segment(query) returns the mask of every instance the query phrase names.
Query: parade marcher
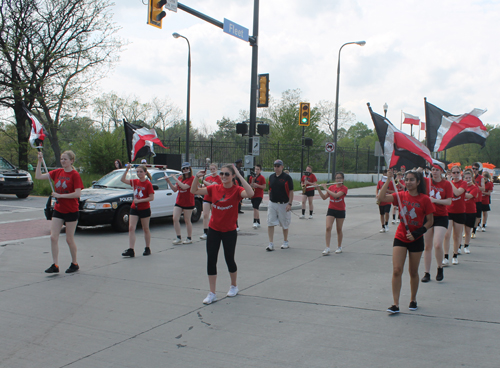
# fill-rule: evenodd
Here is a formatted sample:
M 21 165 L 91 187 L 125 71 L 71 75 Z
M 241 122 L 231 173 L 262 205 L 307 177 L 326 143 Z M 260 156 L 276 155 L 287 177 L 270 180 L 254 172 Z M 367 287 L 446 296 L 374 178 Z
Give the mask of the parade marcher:
M 193 181 L 190 191 L 193 194 L 209 195 L 212 200 L 212 215 L 210 220 L 206 243 L 207 257 L 207 269 L 210 291 L 207 296 L 203 301 L 204 304 L 210 304 L 216 301 L 217 260 L 221 242 L 222 242 L 226 262 L 230 274 L 231 284 L 227 296 L 232 297 L 236 296 L 238 292 L 237 281 L 237 266 L 234 259 L 237 238 L 236 223 L 235 218 L 238 217 L 237 205 L 242 198 L 251 198 L 254 193 L 252 188 L 244 179 L 238 171 L 235 165 L 226 165 L 221 168 L 220 177 L 223 184 L 212 185 L 199 189 L 197 180 Z M 233 180 L 235 177 L 241 180 L 242 186 L 234 185 Z M 197 173 L 197 178 L 201 177 L 206 173 L 203 171 Z
M 453 194 L 452 184 L 443 178 L 443 174 L 445 170 L 444 164 L 440 162 L 435 161 L 431 169 L 431 179 L 426 179 L 426 187 L 430 188 L 429 193 L 429 197 L 435 208 L 433 215 L 433 224 L 425 234 L 424 239 L 425 246 L 424 255 L 425 272 L 421 282 L 427 282 L 431 281 L 430 272 L 432 257 L 433 248 L 438 268 L 437 269 L 436 281 L 442 281 L 444 277 L 442 264 L 444 255 L 443 242 L 449 224 L 447 206 L 451 205 Z
M 207 240 L 208 227 L 211 208 L 211 199 L 208 194 L 203 197 L 203 222 L 204 234 L 200 236 L 200 239 Z M 205 178 L 202 183 L 207 187 L 211 185 L 218 184 L 222 184 L 220 177 L 217 173 L 217 165 L 213 163 L 209 165 L 210 175 L 205 176 Z
M 53 260 L 53 264 L 44 272 L 49 273 L 59 273 L 58 258 L 59 251 L 58 242 L 62 227 L 66 224 L 66 241 L 69 247 L 72 261 L 69 267 L 65 272 L 72 273 L 79 270 L 79 266 L 77 260 L 77 249 L 74 236 L 79 216 L 79 203 L 78 199 L 81 195 L 81 191 L 84 187 L 79 173 L 74 169 L 73 164 L 75 160 L 75 156 L 74 152 L 69 150 L 63 152 L 60 157 L 61 168 L 42 174 L 41 169 L 41 164 L 43 160 L 43 153 L 38 151 L 38 160 L 35 174 L 35 178 L 39 180 L 52 180 L 54 183 L 54 191 L 51 195 L 56 201 L 51 221 L 51 251 Z
M 485 190 L 485 180 L 480 171 L 483 164 L 476 162 L 472 166 L 472 170 L 474 174 L 474 179 L 476 184 L 480 190 L 479 195 L 476 199 L 476 221 L 475 226 L 472 233 L 472 238 L 475 238 L 476 231 L 479 227 L 481 222 L 482 208 L 482 194 Z
M 405 190 L 403 177 L 403 173 L 401 172 L 397 172 L 395 182 L 397 191 L 400 192 Z M 392 224 L 395 224 L 400 222 L 400 218 L 398 204 L 395 204 L 393 207 Z
M 463 174 L 464 180 L 467 184 L 467 187 L 464 200 L 465 206 L 465 231 L 464 254 L 470 254 L 470 250 L 469 246 L 471 238 L 471 232 L 475 225 L 477 211 L 476 210 L 476 199 L 479 195 L 479 189 L 473 179 L 473 174 L 471 170 L 465 170 Z M 460 244 L 459 251 L 460 251 L 461 246 Z
M 336 254 L 342 253 L 342 247 L 343 233 L 342 229 L 346 214 L 345 197 L 349 189 L 343 184 L 344 180 L 344 174 L 341 172 L 337 172 L 335 176 L 336 183 L 327 189 L 326 187 L 326 183 L 321 184 L 327 193 L 323 193 L 319 185 L 315 184 L 319 194 L 323 200 L 329 199 L 329 204 L 326 217 L 326 235 L 325 233 L 326 249 L 321 253 L 325 256 L 330 254 L 330 246 L 333 223 L 336 222 L 337 240 L 337 248 L 335 251 Z
M 261 175 L 262 170 L 262 166 L 258 163 L 254 168 L 255 176 L 251 176 L 249 182 L 254 191 L 254 195 L 251 199 L 254 214 L 253 227 L 255 230 L 261 227 L 260 221 L 259 208 L 264 196 L 264 190 L 266 187 L 266 180 L 262 174 Z
M 312 170 L 312 166 L 308 165 L 305 172 L 301 179 L 302 193 L 303 193 L 302 198 L 302 214 L 299 218 L 304 220 L 306 209 L 306 202 L 310 203 L 309 204 L 309 219 L 313 219 L 313 211 L 314 209 L 313 202 L 315 191 L 315 184 L 317 183 L 317 179 Z
M 411 310 L 417 310 L 417 304 L 416 298 L 420 280 L 418 274 L 418 269 L 424 246 L 424 241 L 423 236 L 433 224 L 433 217 L 434 207 L 430 199 L 426 194 L 425 182 L 422 174 L 414 171 L 407 171 L 405 177 L 405 182 L 407 191 L 399 193 L 387 194 L 389 182 L 393 176 L 392 170 L 388 170 L 388 179 L 384 184 L 380 191 L 378 198 L 381 202 L 398 203 L 400 200 L 401 206 L 401 213 L 402 219 L 396 231 L 393 246 L 393 264 L 392 289 L 394 304 L 386 310 L 391 314 L 400 313 L 399 303 L 402 281 L 402 275 L 406 258 L 408 253 L 409 263 L 410 284 L 411 294 L 409 308 Z
M 175 179 L 176 183 L 172 185 L 168 176 L 166 179 L 174 192 L 179 191 L 173 213 L 173 222 L 177 238 L 173 242 L 173 244 L 192 244 L 192 229 L 191 216 L 192 212 L 195 207 L 195 202 L 194 195 L 190 192 L 191 185 L 194 179 L 191 166 L 189 162 L 184 162 L 181 167 L 182 176 L 178 178 L 176 173 L 170 176 Z M 182 241 L 181 234 L 180 217 L 183 212 L 184 216 L 184 221 L 186 225 L 187 232 L 187 236 L 186 240 Z
M 269 200 L 267 217 L 269 244 L 266 248 L 267 251 L 274 251 L 274 246 L 273 242 L 274 236 L 274 227 L 278 225 L 282 226 L 284 241 L 281 249 L 289 249 L 288 234 L 288 230 L 291 223 L 291 209 L 293 201 L 293 180 L 289 175 L 283 172 L 283 160 L 277 159 L 274 163 L 274 173 L 270 175 L 268 180 L 269 186 Z
M 493 193 L 494 185 L 491 179 L 491 176 L 489 172 L 485 172 L 483 175 L 485 179 L 485 191 L 481 194 L 483 195 L 482 206 L 482 232 L 485 232 L 486 230 L 488 215 L 489 210 L 490 212 L 491 196 L 492 191 Z
M 127 257 L 134 257 L 135 253 L 134 249 L 136 238 L 135 231 L 140 218 L 142 228 L 144 232 L 145 244 L 145 249 L 142 255 L 147 256 L 151 254 L 150 244 L 151 242 L 151 235 L 149 226 L 151 214 L 150 202 L 154 200 L 154 190 L 151 181 L 151 175 L 147 170 L 147 166 L 141 165 L 136 168 L 136 172 L 138 179 L 126 179 L 131 165 L 128 163 L 125 171 L 120 180 L 125 184 L 133 186 L 133 200 L 130 211 L 129 222 L 129 248 L 122 253 L 122 256 Z
M 244 177 L 244 173 L 242 169 L 241 171 L 241 167 L 243 166 L 243 162 L 242 159 L 237 159 L 235 162 L 235 166 L 237 169 L 237 170 L 242 178 Z M 238 212 L 239 214 L 243 214 L 245 212 L 241 211 L 241 208 L 242 202 L 241 200 L 238 206 Z M 237 177 L 235 177 L 235 179 L 239 186 L 242 186 L 242 181 Z M 239 231 L 239 227 L 237 230 Z
M 383 202 L 377 201 L 379 208 L 381 227 L 380 233 L 388 232 L 389 230 L 388 226 L 391 206 L 391 202 Z M 387 169 L 384 169 L 382 179 L 378 183 L 376 189 L 376 196 L 378 196 L 380 190 L 386 181 L 387 179 Z M 390 182 L 388 188 L 387 194 L 393 194 L 395 189 L 392 182 Z
M 449 266 L 449 255 L 450 241 L 453 231 L 453 254 L 452 265 L 458 265 L 458 254 L 461 238 L 463 231 L 463 227 L 465 223 L 465 204 L 464 200 L 467 187 L 467 183 L 460 178 L 461 172 L 460 167 L 456 165 L 452 167 L 451 172 L 453 178 L 451 182 L 454 196 L 452 198 L 452 204 L 448 208 L 449 225 L 444 240 L 444 258 L 442 262 L 443 266 Z

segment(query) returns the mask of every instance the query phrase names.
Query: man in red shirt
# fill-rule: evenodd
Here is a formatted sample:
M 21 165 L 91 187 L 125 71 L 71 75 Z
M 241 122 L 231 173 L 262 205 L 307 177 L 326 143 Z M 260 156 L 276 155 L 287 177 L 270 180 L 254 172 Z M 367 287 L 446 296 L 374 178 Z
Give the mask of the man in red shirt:
M 253 228 L 255 229 L 260 228 L 260 224 L 259 207 L 263 199 L 264 191 L 266 187 L 266 179 L 261 175 L 262 167 L 259 163 L 254 168 L 255 175 L 250 177 L 249 183 L 254 190 L 254 195 L 251 199 L 254 215 Z

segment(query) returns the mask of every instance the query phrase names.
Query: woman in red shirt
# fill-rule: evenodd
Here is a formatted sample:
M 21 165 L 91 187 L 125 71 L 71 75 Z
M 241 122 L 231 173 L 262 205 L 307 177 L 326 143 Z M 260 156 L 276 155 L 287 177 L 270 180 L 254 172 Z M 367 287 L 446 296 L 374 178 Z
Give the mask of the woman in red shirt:
M 253 189 L 241 175 L 234 165 L 226 165 L 222 167 L 220 174 L 222 184 L 199 188 L 197 179 L 192 182 L 191 191 L 192 194 L 209 195 L 212 201 L 212 214 L 210 220 L 206 243 L 207 257 L 207 269 L 210 291 L 207 296 L 203 301 L 204 304 L 210 304 L 216 301 L 217 260 L 221 242 L 223 246 L 225 259 L 230 274 L 231 284 L 227 296 L 232 297 L 236 296 L 238 292 L 237 281 L 237 266 L 234 259 L 235 250 L 237 238 L 236 223 L 238 216 L 238 205 L 242 198 L 252 198 L 254 194 Z M 205 171 L 199 171 L 196 176 L 200 178 L 205 175 Z M 235 184 L 233 180 L 236 178 L 241 181 L 242 186 Z
M 211 199 L 209 195 L 203 196 L 203 222 L 204 234 L 200 236 L 200 239 L 206 240 L 207 238 L 209 220 L 211 208 Z M 207 187 L 211 185 L 218 184 L 222 183 L 220 178 L 217 172 L 217 164 L 213 163 L 209 165 L 210 175 L 206 176 L 204 180 L 203 179 L 203 184 Z
M 305 219 L 306 203 L 307 201 L 309 204 L 309 219 L 313 219 L 313 202 L 317 180 L 316 176 L 312 173 L 312 166 L 308 165 L 304 174 L 301 179 L 301 185 L 303 189 L 302 204 L 302 215 L 298 218 Z
M 144 233 L 146 247 L 142 255 L 147 256 L 151 254 L 150 246 L 151 236 L 149 225 L 151 215 L 150 202 L 154 200 L 154 190 L 151 181 L 152 178 L 145 165 L 141 165 L 137 167 L 136 171 L 138 179 L 127 180 L 127 175 L 131 165 L 129 163 L 121 179 L 122 182 L 132 186 L 134 199 L 131 206 L 129 220 L 129 249 L 123 252 L 121 256 L 128 257 L 134 257 L 135 253 L 134 248 L 136 239 L 135 232 L 138 221 L 140 218 L 142 228 Z
M 473 174 L 471 170 L 465 170 L 463 175 L 464 179 L 467 184 L 467 188 L 465 193 L 465 197 L 464 201 L 465 205 L 465 234 L 464 253 L 470 254 L 469 244 L 471 239 L 471 232 L 475 225 L 476 217 L 476 200 L 479 195 L 480 190 L 476 184 L 473 179 Z M 461 244 L 459 248 L 461 248 Z
M 70 250 L 72 261 L 65 273 L 72 273 L 78 271 L 79 267 L 77 260 L 77 249 L 74 236 L 79 216 L 79 199 L 83 185 L 80 176 L 73 166 L 75 159 L 75 155 L 73 151 L 66 151 L 61 154 L 60 158 L 61 168 L 44 174 L 41 173 L 41 163 L 43 160 L 43 153 L 38 151 L 38 160 L 35 178 L 41 180 L 53 180 L 55 191 L 51 194 L 56 200 L 51 222 L 51 248 L 53 263 L 49 268 L 44 271 L 47 273 L 59 273 L 58 258 L 59 249 L 58 243 L 60 232 L 64 224 L 66 225 L 66 240 Z
M 337 254 L 342 253 L 342 247 L 343 233 L 342 229 L 346 213 L 345 207 L 346 208 L 344 199 L 349 189 L 343 184 L 344 180 L 344 175 L 341 171 L 335 174 L 336 185 L 331 185 L 327 190 L 326 183 L 321 184 L 327 193 L 323 193 L 320 186 L 316 184 L 315 186 L 318 190 L 319 194 L 323 200 L 329 199 L 329 204 L 326 219 L 326 232 L 325 236 L 326 244 L 326 249 L 321 253 L 325 256 L 330 254 L 330 247 L 331 235 L 333 224 L 336 220 L 337 239 L 338 247 L 335 252 Z
M 173 242 L 173 244 L 192 244 L 192 229 L 191 216 L 192 212 L 195 207 L 195 201 L 194 196 L 190 191 L 191 185 L 194 179 L 191 166 L 189 162 L 183 162 L 181 169 L 183 175 L 177 178 L 177 174 L 170 175 L 175 179 L 176 183 L 172 185 L 170 178 L 167 177 L 166 179 L 174 192 L 179 191 L 173 213 L 173 219 L 174 227 L 177 237 Z M 182 241 L 181 234 L 180 217 L 183 212 L 184 216 L 184 220 L 187 230 L 187 237 L 185 241 Z
M 483 177 L 484 175 L 485 183 L 485 190 L 482 194 L 482 212 L 483 216 L 482 225 L 482 232 L 485 232 L 486 230 L 488 216 L 488 212 L 490 211 L 491 198 L 491 194 L 493 191 L 494 185 L 492 181 L 491 180 L 491 176 L 489 172 L 484 172 Z
M 409 307 L 410 310 L 416 310 L 417 306 L 416 297 L 420 280 L 419 281 L 418 269 L 424 246 L 423 236 L 433 223 L 433 218 L 434 206 L 426 192 L 425 183 L 422 173 L 414 171 L 407 171 L 405 177 L 405 182 L 407 191 L 388 195 L 386 194 L 393 175 L 392 169 L 387 171 L 387 180 L 382 187 L 378 195 L 379 202 L 388 202 L 394 204 L 401 202 L 400 213 L 402 220 L 397 228 L 393 245 L 393 264 L 392 291 L 394 300 L 394 304 L 386 310 L 390 313 L 399 313 L 399 302 L 402 280 L 402 275 L 407 254 L 409 259 L 409 268 L 411 295 Z M 399 201 L 397 197 L 399 194 Z

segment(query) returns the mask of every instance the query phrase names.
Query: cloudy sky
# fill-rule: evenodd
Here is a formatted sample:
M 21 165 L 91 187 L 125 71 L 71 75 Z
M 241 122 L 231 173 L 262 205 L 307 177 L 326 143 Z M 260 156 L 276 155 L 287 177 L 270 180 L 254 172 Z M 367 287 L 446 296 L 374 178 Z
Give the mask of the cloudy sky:
M 315 105 L 321 100 L 335 101 L 335 92 L 338 49 L 346 42 L 365 40 L 366 46 L 349 45 L 343 48 L 341 58 L 340 105 L 355 114 L 358 120 L 373 127 L 366 105 L 369 101 L 375 111 L 383 114 L 383 104 L 387 102 L 389 108 L 387 117 L 399 126 L 401 110 L 425 119 L 423 98 L 443 109 L 455 114 L 468 112 L 476 107 L 488 110 L 482 118 L 483 122 L 495 125 L 500 123 L 499 87 L 500 79 L 498 36 L 500 32 L 500 0 L 474 0 L 260 0 L 259 73 L 270 73 L 271 96 L 278 99 L 286 89 L 301 88 L 303 100 Z M 174 39 L 170 34 L 177 32 L 190 40 L 192 57 L 191 119 L 195 128 L 204 125 L 215 130 L 215 121 L 225 116 L 236 119 L 240 110 L 249 110 L 251 62 L 251 47 L 243 41 L 224 33 L 221 29 L 182 11 L 168 13 L 161 30 L 146 24 L 147 8 L 140 0 L 117 0 L 114 9 L 114 19 L 121 28 L 119 35 L 129 42 L 113 72 L 101 84 L 101 91 L 139 97 L 143 103 L 156 96 L 169 99 L 184 110 L 186 106 L 187 60 L 187 43 L 182 39 Z M 253 0 L 183 0 L 183 4 L 221 21 L 225 18 L 248 28 L 252 36 Z

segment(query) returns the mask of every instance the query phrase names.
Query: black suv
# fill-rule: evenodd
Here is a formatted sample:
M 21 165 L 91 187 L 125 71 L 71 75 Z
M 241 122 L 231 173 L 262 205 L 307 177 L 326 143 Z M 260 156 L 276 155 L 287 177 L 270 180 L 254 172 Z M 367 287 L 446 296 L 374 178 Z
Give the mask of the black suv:
M 31 176 L 29 172 L 22 170 L 18 169 L 3 157 L 0 157 L 0 194 L 15 194 L 19 198 L 27 198 L 31 192 L 33 188 L 33 181 Z

